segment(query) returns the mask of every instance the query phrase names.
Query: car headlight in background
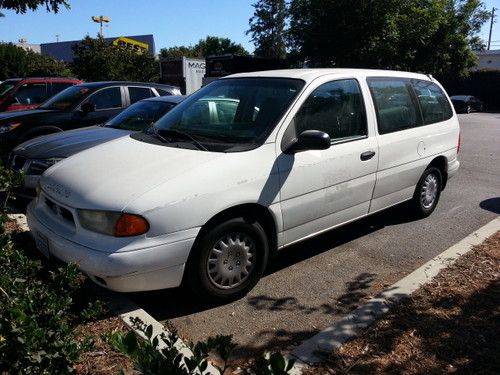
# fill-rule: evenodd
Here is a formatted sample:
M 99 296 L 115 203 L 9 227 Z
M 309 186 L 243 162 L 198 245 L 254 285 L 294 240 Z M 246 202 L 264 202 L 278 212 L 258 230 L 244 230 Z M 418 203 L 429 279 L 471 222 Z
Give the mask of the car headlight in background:
M 78 216 L 80 224 L 84 229 L 100 233 L 117 237 L 125 237 L 145 234 L 149 229 L 149 224 L 146 219 L 138 215 L 126 213 L 109 211 L 92 210 L 78 209 Z
M 12 131 L 14 129 L 22 124 L 21 122 L 14 122 L 4 125 L 0 125 L 0 133 L 4 133 Z
M 64 158 L 60 157 L 53 157 L 55 158 L 39 159 L 32 159 L 29 163 L 26 172 L 26 174 L 31 175 L 40 175 L 44 173 L 47 169 L 58 162 L 62 160 L 64 160 Z

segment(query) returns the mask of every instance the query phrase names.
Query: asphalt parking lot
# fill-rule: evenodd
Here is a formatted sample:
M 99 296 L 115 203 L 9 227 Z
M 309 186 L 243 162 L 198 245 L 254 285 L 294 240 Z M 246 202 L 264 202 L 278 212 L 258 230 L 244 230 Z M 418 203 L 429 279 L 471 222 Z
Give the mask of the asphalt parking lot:
M 260 350 L 289 349 L 323 329 L 356 307 L 360 302 L 401 278 L 500 214 L 500 114 L 476 113 L 467 115 L 459 115 L 461 127 L 462 145 L 459 156 L 461 167 L 457 176 L 451 179 L 435 212 L 427 219 L 412 221 L 407 219 L 404 206 L 399 206 L 283 250 L 272 262 L 265 276 L 248 296 L 233 303 L 221 306 L 208 306 L 190 299 L 182 289 L 133 294 L 132 299 L 159 321 L 169 320 L 185 340 L 198 340 L 218 334 L 233 335 L 241 355 Z

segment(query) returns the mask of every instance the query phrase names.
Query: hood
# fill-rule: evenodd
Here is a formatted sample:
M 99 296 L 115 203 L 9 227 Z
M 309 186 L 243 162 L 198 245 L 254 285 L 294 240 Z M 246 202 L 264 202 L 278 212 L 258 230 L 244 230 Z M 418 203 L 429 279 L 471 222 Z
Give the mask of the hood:
M 130 202 L 154 188 L 170 180 L 178 178 L 182 175 L 197 173 L 216 159 L 224 157 L 228 154 L 171 147 L 147 143 L 132 138 L 128 136 L 114 140 L 79 153 L 54 165 L 46 171 L 41 180 L 42 189 L 50 195 L 64 204 L 77 208 L 116 210 L 120 211 Z
M 36 116 L 42 114 L 46 113 L 59 112 L 56 110 L 45 110 L 35 109 L 32 109 L 28 110 L 24 110 L 14 111 L 4 112 L 0 113 L 0 122 L 9 122 L 14 119 L 19 119 Z
M 95 126 L 84 128 L 51 134 L 29 140 L 21 144 L 14 149 L 13 153 L 23 156 L 30 159 L 42 159 L 56 157 L 61 157 L 65 158 L 82 151 L 108 141 L 125 136 L 131 133 L 130 131 L 115 129 L 108 127 Z

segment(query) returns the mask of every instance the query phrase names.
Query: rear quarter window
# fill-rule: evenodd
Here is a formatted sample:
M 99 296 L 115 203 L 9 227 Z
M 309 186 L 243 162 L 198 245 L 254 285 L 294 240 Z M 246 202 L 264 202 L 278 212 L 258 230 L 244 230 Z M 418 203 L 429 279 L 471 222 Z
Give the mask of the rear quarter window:
M 440 87 L 433 82 L 420 80 L 411 82 L 417 96 L 422 113 L 424 125 L 430 124 L 447 120 L 451 118 L 453 113 L 446 95 Z

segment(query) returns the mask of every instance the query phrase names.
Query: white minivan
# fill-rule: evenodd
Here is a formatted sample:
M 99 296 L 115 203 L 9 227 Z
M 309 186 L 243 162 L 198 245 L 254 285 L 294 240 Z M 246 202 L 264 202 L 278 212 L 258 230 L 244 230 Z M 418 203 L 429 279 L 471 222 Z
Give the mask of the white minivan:
M 416 216 L 425 217 L 433 211 L 448 180 L 458 171 L 459 124 L 447 94 L 431 76 L 393 71 L 342 69 L 300 69 L 246 73 L 229 76 L 212 83 L 193 94 L 144 132 L 130 135 L 79 153 L 51 167 L 42 177 L 38 197 L 28 207 L 28 222 L 38 247 L 47 257 L 74 263 L 98 284 L 116 291 L 129 292 L 176 287 L 184 283 L 199 295 L 210 299 L 227 300 L 244 295 L 257 283 L 273 253 L 289 245 L 405 201 Z

